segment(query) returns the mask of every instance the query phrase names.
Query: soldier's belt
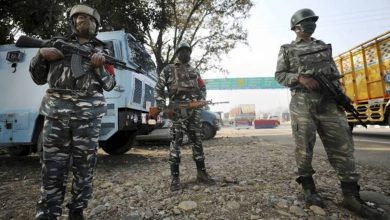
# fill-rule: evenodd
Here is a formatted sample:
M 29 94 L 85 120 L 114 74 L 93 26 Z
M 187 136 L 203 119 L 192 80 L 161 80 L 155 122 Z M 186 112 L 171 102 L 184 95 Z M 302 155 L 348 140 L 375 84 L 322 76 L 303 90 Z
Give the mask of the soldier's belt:
M 79 96 L 81 97 L 86 96 L 90 96 L 95 94 L 98 93 L 97 91 L 93 92 L 86 90 L 78 90 L 60 89 L 54 89 L 52 88 L 45 91 L 49 94 L 67 95 L 75 96 Z

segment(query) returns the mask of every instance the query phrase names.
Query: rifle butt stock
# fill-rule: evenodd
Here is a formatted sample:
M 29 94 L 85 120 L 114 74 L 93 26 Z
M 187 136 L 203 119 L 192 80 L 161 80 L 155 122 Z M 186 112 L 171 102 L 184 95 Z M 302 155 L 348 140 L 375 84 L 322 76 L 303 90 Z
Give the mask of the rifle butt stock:
M 16 47 L 33 48 L 39 48 L 44 47 L 44 46 L 47 42 L 48 41 L 41 40 L 39 39 L 26 36 L 22 36 L 16 41 L 15 45 Z

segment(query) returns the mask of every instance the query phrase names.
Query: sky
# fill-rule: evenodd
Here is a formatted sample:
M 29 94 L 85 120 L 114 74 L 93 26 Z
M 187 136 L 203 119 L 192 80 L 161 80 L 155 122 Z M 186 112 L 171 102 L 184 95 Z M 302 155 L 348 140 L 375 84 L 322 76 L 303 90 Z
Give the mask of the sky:
M 250 12 L 250 17 L 244 24 L 248 32 L 248 38 L 249 46 L 241 45 L 234 49 L 222 60 L 221 64 L 229 71 L 228 78 L 245 77 L 273 77 L 276 67 L 278 53 L 281 45 L 290 42 L 295 39 L 295 33 L 290 30 L 290 18 L 298 9 L 311 8 L 319 17 L 316 30 L 312 37 L 332 44 L 334 56 L 339 54 L 390 30 L 390 0 L 328 0 L 324 1 L 314 0 L 254 0 L 255 5 Z M 229 104 L 211 106 L 210 110 L 228 112 L 230 108 L 240 104 L 255 104 L 257 112 L 268 112 L 277 114 L 282 110 L 287 110 L 290 97 L 288 89 L 266 90 L 208 90 L 206 98 L 215 101 L 230 101 Z M 202 76 L 206 79 L 227 77 L 221 73 L 207 72 Z

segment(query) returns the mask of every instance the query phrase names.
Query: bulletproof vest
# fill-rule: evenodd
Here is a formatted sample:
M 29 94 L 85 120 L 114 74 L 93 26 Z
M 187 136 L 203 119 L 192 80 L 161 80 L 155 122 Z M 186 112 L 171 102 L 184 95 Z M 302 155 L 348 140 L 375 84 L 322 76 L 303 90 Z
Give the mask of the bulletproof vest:
M 332 69 L 332 50 L 330 44 L 320 44 L 313 47 L 300 48 L 296 51 L 296 55 L 298 59 L 298 72 L 302 74 L 312 75 L 316 73 L 320 73 L 328 75 L 332 75 L 334 72 Z
M 174 68 L 173 74 L 174 78 L 173 82 L 171 86 L 172 92 L 176 94 L 176 95 L 183 94 L 191 94 L 196 93 L 197 95 L 200 91 L 198 84 L 198 76 L 195 70 L 191 67 L 187 65 L 181 64 L 183 65 L 175 65 Z

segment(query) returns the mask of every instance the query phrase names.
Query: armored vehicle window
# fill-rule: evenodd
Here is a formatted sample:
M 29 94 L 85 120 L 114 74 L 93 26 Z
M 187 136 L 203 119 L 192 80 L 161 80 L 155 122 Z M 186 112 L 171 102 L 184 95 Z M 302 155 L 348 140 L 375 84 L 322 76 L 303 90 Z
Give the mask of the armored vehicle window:
M 153 78 L 157 78 L 157 74 L 156 67 L 153 61 L 143 45 L 139 42 L 132 36 L 128 34 L 128 42 L 130 49 L 129 59 L 133 62 L 142 67 L 142 68 L 147 74 L 149 76 Z
M 103 42 L 105 43 L 105 48 L 109 50 L 110 52 L 110 56 L 116 57 L 116 56 L 113 43 L 112 41 L 107 41 Z

